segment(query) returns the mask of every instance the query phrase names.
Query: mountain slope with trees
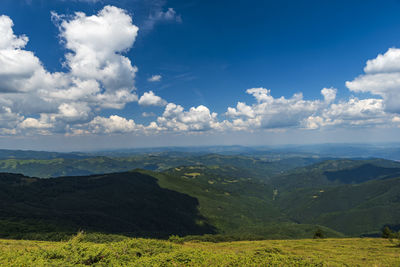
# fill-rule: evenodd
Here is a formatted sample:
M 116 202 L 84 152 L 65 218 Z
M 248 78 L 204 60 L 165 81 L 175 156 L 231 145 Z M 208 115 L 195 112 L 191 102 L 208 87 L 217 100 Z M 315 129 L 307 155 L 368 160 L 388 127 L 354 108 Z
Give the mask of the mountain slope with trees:
M 399 163 L 380 159 L 360 160 L 330 160 L 277 174 L 266 180 L 262 175 L 249 171 L 240 164 L 250 163 L 249 158 L 203 155 L 203 161 L 211 165 L 203 165 L 198 160 L 195 165 L 174 167 L 160 171 L 138 169 L 128 172 L 82 176 L 74 176 L 45 179 L 5 173 L 0 174 L 0 234 L 5 237 L 26 236 L 36 233 L 71 233 L 81 229 L 94 232 L 117 233 L 134 236 L 168 237 L 170 235 L 192 235 L 215 234 L 227 236 L 235 236 L 239 239 L 248 238 L 299 238 L 312 237 L 316 229 L 320 229 L 328 236 L 354 236 L 378 234 L 385 225 L 395 226 L 400 224 L 400 186 Z M 230 161 L 232 165 L 222 165 L 210 163 L 226 163 Z

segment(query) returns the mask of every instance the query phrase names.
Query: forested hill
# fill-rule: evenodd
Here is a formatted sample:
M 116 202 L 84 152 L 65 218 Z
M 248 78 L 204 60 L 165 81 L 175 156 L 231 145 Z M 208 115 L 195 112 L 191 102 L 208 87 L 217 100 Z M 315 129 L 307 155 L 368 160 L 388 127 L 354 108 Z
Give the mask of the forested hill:
M 49 179 L 33 178 L 16 174 L 4 173 L 0 174 L 0 235 L 4 237 L 27 237 L 37 234 L 41 236 L 57 233 L 72 233 L 80 229 L 97 232 L 118 233 L 134 236 L 167 237 L 171 235 L 192 235 L 215 234 L 240 238 L 310 238 L 318 228 L 323 230 L 327 236 L 357 236 L 378 234 L 386 224 L 395 227 L 400 226 L 400 172 L 399 163 L 380 159 L 362 160 L 330 160 L 276 174 L 267 179 L 260 178 L 261 168 L 252 173 L 242 165 L 248 158 L 235 161 L 230 158 L 211 156 L 205 158 L 214 158 L 213 162 L 231 160 L 232 165 L 197 165 L 173 167 L 163 171 L 139 170 L 117 173 L 82 176 L 72 176 Z
M 270 179 L 270 184 L 279 189 L 284 190 L 294 190 L 298 188 L 306 188 L 313 187 L 317 188 L 327 186 L 331 186 L 345 184 L 355 184 L 373 180 L 394 177 L 400 177 L 400 162 L 381 159 L 368 159 L 364 160 L 344 159 L 338 159 L 336 160 L 327 160 L 322 162 L 299 168 L 293 169 L 275 176 Z
M 233 166 L 242 169 L 250 176 L 262 179 L 267 179 L 271 176 L 293 168 L 309 165 L 324 160 L 318 157 L 301 156 L 279 157 L 228 155 L 188 153 L 180 153 L 170 152 L 133 155 L 122 157 L 90 156 L 83 154 L 82 155 L 70 154 L 66 155 L 49 152 L 39 152 L 39 157 L 25 158 L 30 155 L 27 151 L 22 152 L 20 151 L 11 158 L 0 159 L 0 172 L 19 173 L 29 176 L 45 178 L 64 176 L 71 176 L 109 173 L 129 171 L 138 168 L 156 171 L 163 171 L 170 168 L 182 166 L 211 165 Z
M 0 212 L 2 227 L 4 227 L 1 232 L 3 236 L 9 234 L 13 227 L 30 225 L 26 231 L 30 231 L 30 228 L 38 227 L 44 232 L 47 226 L 56 231 L 69 231 L 73 232 L 82 229 L 104 232 L 123 233 L 131 235 L 164 237 L 173 234 L 185 235 L 194 234 L 215 233 L 214 228 L 208 224 L 206 219 L 199 214 L 198 207 L 198 200 L 188 195 L 160 187 L 155 178 L 138 172 L 120 173 L 94 176 L 66 177 L 55 179 L 41 179 L 12 174 L 0 174 Z M 40 224 L 47 225 L 41 228 Z
M 110 233 L 119 233 L 132 236 L 165 237 L 172 235 L 189 235 L 216 234 L 232 236 L 239 238 L 295 238 L 312 236 L 318 226 L 307 224 L 297 224 L 287 219 L 273 203 L 273 189 L 260 181 L 249 178 L 232 178 L 226 175 L 233 170 L 221 168 L 219 174 L 214 176 L 197 175 L 198 171 L 204 172 L 206 167 L 192 166 L 194 167 L 183 167 L 163 173 L 157 173 L 149 171 L 139 171 L 99 175 L 42 179 L 13 174 L 0 174 L 0 232 L 3 237 L 18 237 L 27 238 L 31 237 L 59 235 L 63 233 L 72 233 L 81 230 Z M 341 236 L 341 234 L 321 226 L 329 236 Z

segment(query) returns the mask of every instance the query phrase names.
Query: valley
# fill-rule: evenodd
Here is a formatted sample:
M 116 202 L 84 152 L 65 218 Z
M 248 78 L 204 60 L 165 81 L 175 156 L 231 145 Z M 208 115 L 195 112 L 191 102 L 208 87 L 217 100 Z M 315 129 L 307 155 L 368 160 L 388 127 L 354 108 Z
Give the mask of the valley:
M 66 158 L 40 159 L 3 159 L 0 163 L 15 162 L 7 167 L 15 173 L 35 173 L 43 169 L 41 179 L 20 174 L 0 173 L 0 237 L 57 240 L 70 236 L 80 230 L 137 237 L 167 238 L 172 235 L 191 236 L 201 240 L 205 234 L 213 236 L 219 240 L 231 239 L 236 240 L 311 238 L 318 228 L 328 237 L 379 236 L 385 225 L 397 230 L 400 219 L 400 162 L 381 159 L 329 159 L 307 155 L 276 155 L 269 157 L 265 155 L 234 155 L 161 152 L 113 158 L 95 156 L 76 159 Z M 53 177 L 54 170 L 61 170 L 70 176 Z M 85 176 L 71 175 L 77 170 L 90 174 Z

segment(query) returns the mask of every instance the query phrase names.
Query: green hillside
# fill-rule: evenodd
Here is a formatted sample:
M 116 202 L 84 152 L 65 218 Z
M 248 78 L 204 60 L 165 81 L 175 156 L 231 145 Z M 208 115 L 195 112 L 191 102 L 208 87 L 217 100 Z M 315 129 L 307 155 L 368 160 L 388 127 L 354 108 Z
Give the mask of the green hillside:
M 214 233 L 214 229 L 199 213 L 197 208 L 198 204 L 197 199 L 181 193 L 162 188 L 157 184 L 157 180 L 150 176 L 134 172 L 94 176 L 76 177 L 67 177 L 56 179 L 44 179 L 30 178 L 19 175 L 5 174 L 0 175 L 0 215 L 4 226 L 10 229 L 0 229 L 3 236 L 18 234 L 22 231 L 17 228 L 12 234 L 13 222 L 30 225 L 25 231 L 30 231 L 31 223 L 53 225 L 50 230 L 55 228 L 68 232 L 84 229 L 103 232 L 115 232 L 138 236 L 148 236 L 167 237 L 172 234 L 180 235 Z
M 355 184 L 365 182 L 370 180 L 394 177 L 400 177 L 400 163 L 393 161 L 381 159 L 355 160 L 345 159 L 340 159 L 338 160 L 329 160 L 288 171 L 282 174 L 272 177 L 269 183 L 279 190 L 282 191 L 288 191 L 295 190 L 299 188 L 319 188 L 328 186 L 332 186 L 344 184 Z
M 277 192 L 276 201 L 282 212 L 287 215 L 290 220 L 300 223 L 319 224 L 351 236 L 367 235 L 372 234 L 378 235 L 385 224 L 395 226 L 400 224 L 400 178 L 392 178 L 400 176 L 400 163 L 381 159 L 373 159 L 371 160 L 331 160 L 291 171 L 286 174 L 280 175 L 271 179 L 271 184 Z
M 62 233 L 69 234 L 80 229 L 97 232 L 118 233 L 135 236 L 167 237 L 172 234 L 181 235 L 200 235 L 205 233 L 232 236 L 236 239 L 273 238 L 292 238 L 311 237 L 319 226 L 294 223 L 282 216 L 278 208 L 273 205 L 272 188 L 255 179 L 243 178 L 233 179 L 221 174 L 232 170 L 228 168 L 220 168 L 220 176 L 195 175 L 197 171 L 214 171 L 216 167 L 194 166 L 196 167 L 183 167 L 163 173 L 157 173 L 149 171 L 132 172 L 76 177 L 65 177 L 54 179 L 40 179 L 11 174 L 0 174 L 0 229 L 3 237 L 28 237 L 38 233 L 46 232 L 46 237 L 56 233 L 55 240 Z M 321 226 L 327 236 L 341 236 L 341 234 Z
M 138 169 L 134 171 L 97 175 L 61 177 L 53 179 L 42 179 L 13 174 L 0 174 L 0 233 L 1 237 L 32 238 L 58 239 L 81 229 L 92 232 L 116 233 L 132 236 L 158 237 L 165 238 L 171 235 L 192 236 L 197 239 L 225 240 L 229 237 L 234 239 L 291 238 L 310 238 L 318 228 L 327 236 L 334 237 L 378 234 L 386 224 L 396 228 L 400 223 L 400 186 L 399 163 L 380 159 L 362 160 L 330 160 L 274 175 L 268 180 L 257 174 L 263 164 L 252 158 L 253 172 L 239 164 L 251 163 L 249 157 L 202 155 L 196 157 L 196 165 L 174 167 L 159 171 Z M 219 162 L 235 164 L 242 166 L 210 164 Z M 198 237 L 204 234 L 216 234 L 212 239 L 208 236 Z M 169 159 L 177 164 L 183 158 Z M 109 158 L 95 158 L 96 161 L 103 159 L 106 163 Z M 102 165 L 95 161 L 94 166 Z
M 391 179 L 375 180 L 360 184 L 345 185 L 325 188 L 323 189 L 300 189 L 288 194 L 282 194 L 277 199 L 279 205 L 289 217 L 296 221 L 303 223 L 311 223 L 324 225 L 341 232 L 347 235 L 356 236 L 364 234 L 379 234 L 384 225 L 400 225 L 400 178 L 393 178 Z
M 233 167 L 220 167 L 190 166 L 171 169 L 161 173 L 145 172 L 156 177 L 159 181 L 160 186 L 179 192 L 185 193 L 199 200 L 199 211 L 206 217 L 207 217 L 212 225 L 216 226 L 220 233 L 226 233 L 230 234 L 241 233 L 250 233 L 255 234 L 258 228 L 262 229 L 265 225 L 284 220 L 280 215 L 279 210 L 272 205 L 272 195 L 273 191 L 271 187 L 255 179 L 241 176 L 240 172 Z

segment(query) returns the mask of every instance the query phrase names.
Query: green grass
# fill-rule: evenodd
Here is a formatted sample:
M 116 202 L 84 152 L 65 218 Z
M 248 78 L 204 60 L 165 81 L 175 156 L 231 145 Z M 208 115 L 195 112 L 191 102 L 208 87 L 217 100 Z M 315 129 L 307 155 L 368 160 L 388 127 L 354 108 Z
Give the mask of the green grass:
M 108 241 L 100 236 L 100 244 L 98 239 L 88 237 L 83 234 L 79 234 L 68 241 L 60 242 L 12 240 L 0 240 L 0 266 L 85 266 L 89 265 L 98 266 L 400 266 L 400 248 L 395 246 L 385 239 L 360 238 L 338 239 L 322 239 L 243 241 L 217 243 L 203 242 L 187 242 L 180 244 L 167 241 L 151 239 L 138 239 L 111 237 Z

